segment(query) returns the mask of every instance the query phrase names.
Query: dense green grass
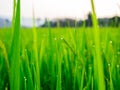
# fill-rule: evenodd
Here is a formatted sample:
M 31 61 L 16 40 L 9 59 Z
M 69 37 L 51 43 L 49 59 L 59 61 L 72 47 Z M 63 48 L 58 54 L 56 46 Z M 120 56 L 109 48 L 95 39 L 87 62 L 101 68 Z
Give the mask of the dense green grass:
M 92 35 L 93 28 L 57 28 L 51 29 L 51 41 L 50 38 L 49 32 L 48 28 L 39 28 L 41 29 L 37 29 L 37 48 L 38 60 L 40 75 L 40 88 L 44 90 L 56 89 L 58 90 L 62 89 L 63 90 L 78 90 L 85 89 L 90 90 L 96 87 L 96 82 L 93 81 L 98 79 L 99 78 L 95 78 L 94 73 L 94 62 L 95 46 L 93 33 Z M 103 64 L 104 70 L 103 75 L 104 73 L 104 78 L 106 89 L 107 90 L 119 90 L 120 76 L 120 72 L 119 68 L 120 62 L 120 42 L 119 38 L 120 38 L 119 32 L 120 34 L 119 28 L 99 28 L 100 32 L 100 35 L 101 59 L 104 63 Z M 20 90 L 32 90 L 36 89 L 37 86 L 36 81 L 37 80 L 36 75 L 36 62 L 32 59 L 34 59 L 34 44 L 32 30 L 30 29 L 23 29 L 21 30 L 20 41 L 20 74 L 19 73 L 20 79 L 19 83 L 20 87 Z M 11 85 L 10 84 L 9 78 L 10 66 L 11 63 L 10 58 L 11 58 L 10 53 L 10 48 L 12 40 L 11 32 L 11 28 L 5 28 L 2 30 L 0 30 L 0 84 L 0 89 L 3 90 Z M 52 46 L 51 44 L 52 41 Z
M 85 28 L 84 26 L 81 28 L 60 28 L 58 23 L 58 28 L 51 28 L 48 21 L 49 28 L 42 28 L 36 29 L 35 25 L 34 8 L 33 11 L 33 23 L 34 21 L 33 29 L 20 29 L 20 0 L 14 0 L 13 16 L 12 23 L 12 28 L 5 28 L 2 30 L 0 30 L 0 90 L 118 90 L 120 89 L 119 85 L 120 81 L 120 71 L 119 67 L 120 63 L 119 58 L 120 60 L 120 41 L 119 28 L 99 28 L 97 22 L 96 15 L 94 7 L 94 0 L 91 0 L 93 28 Z

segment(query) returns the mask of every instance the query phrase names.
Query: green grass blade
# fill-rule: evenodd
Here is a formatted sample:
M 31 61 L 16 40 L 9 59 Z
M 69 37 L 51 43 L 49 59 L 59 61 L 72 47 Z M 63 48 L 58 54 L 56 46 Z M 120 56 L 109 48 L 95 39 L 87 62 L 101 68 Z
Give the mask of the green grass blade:
M 33 30 L 32 28 L 33 34 L 33 52 L 34 56 L 33 54 L 35 65 L 35 67 L 36 71 L 35 69 L 36 80 L 35 81 L 36 85 L 34 86 L 36 86 L 36 90 L 40 90 L 40 72 L 38 58 L 38 54 L 37 41 L 37 36 L 35 22 L 35 18 L 34 7 L 33 9 Z
M 57 58 L 57 66 L 58 70 L 57 77 L 57 81 L 56 90 L 62 90 L 61 85 L 62 84 L 61 77 L 61 62 L 62 58 L 61 57 L 62 55 L 60 51 L 58 51 L 62 49 L 57 49 L 56 51 L 57 55 L 56 53 L 57 57 L 56 60 Z M 57 48 L 60 48 L 58 46 L 60 45 L 56 45 Z
M 103 64 L 101 56 L 101 52 L 100 49 L 101 51 L 100 42 L 100 34 L 99 36 L 100 32 L 98 26 L 97 17 L 96 16 L 94 4 L 94 0 L 91 0 L 92 9 L 92 13 L 93 27 L 94 27 L 93 32 L 94 38 L 95 48 L 94 63 L 95 67 L 94 65 L 94 70 L 95 76 L 94 76 L 97 83 L 96 86 L 97 84 L 97 88 L 95 89 L 101 90 L 105 90 L 104 74 L 103 68 Z
M 19 90 L 20 86 L 19 88 L 20 78 L 20 0 L 18 0 L 17 3 L 15 17 L 14 32 L 12 42 L 11 49 L 12 47 L 11 56 L 11 63 L 10 78 L 10 89 L 13 90 Z
M 13 3 L 13 11 L 12 24 L 12 34 L 14 30 L 15 17 L 16 9 L 16 0 L 14 0 Z
M 7 72 L 9 76 L 10 79 L 10 68 L 9 63 L 8 56 L 5 45 L 4 44 L 0 39 L 0 49 L 2 49 L 5 60 L 6 68 L 7 68 Z

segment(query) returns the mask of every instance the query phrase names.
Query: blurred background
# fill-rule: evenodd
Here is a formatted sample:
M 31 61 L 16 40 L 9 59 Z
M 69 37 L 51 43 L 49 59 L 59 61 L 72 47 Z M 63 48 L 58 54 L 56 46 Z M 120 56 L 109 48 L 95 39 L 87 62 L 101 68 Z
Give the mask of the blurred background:
M 90 0 L 21 0 L 21 27 L 26 28 L 31 28 L 33 25 L 33 10 L 34 8 L 34 12 L 36 21 L 36 27 L 48 27 L 47 23 L 48 19 L 50 22 L 50 26 L 53 27 L 58 27 L 57 22 L 59 22 L 59 26 L 62 27 L 75 27 L 75 26 L 79 27 L 83 26 L 83 23 L 86 27 L 90 27 L 92 26 L 91 13 L 91 5 Z M 120 0 L 94 0 L 96 14 L 98 19 L 99 27 L 109 27 L 107 26 L 115 27 L 119 27 L 120 25 Z M 6 27 L 11 27 L 13 10 L 13 0 L 0 0 L 0 26 L 1 28 Z

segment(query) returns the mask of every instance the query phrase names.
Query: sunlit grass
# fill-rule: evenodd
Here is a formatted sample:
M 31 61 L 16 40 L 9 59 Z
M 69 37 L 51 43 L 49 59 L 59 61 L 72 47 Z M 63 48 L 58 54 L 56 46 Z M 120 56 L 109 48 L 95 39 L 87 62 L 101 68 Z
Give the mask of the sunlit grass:
M 94 61 L 93 59 L 94 65 L 94 82 L 95 86 L 94 89 L 99 90 L 105 90 L 105 86 L 104 75 L 103 66 L 103 62 L 101 54 L 100 39 L 100 32 L 98 26 L 97 17 L 95 12 L 94 1 L 95 0 L 91 0 L 92 11 L 92 15 L 93 27 L 93 35 L 95 46 Z
M 37 42 L 37 35 L 36 28 L 35 24 L 36 25 L 35 21 L 35 17 L 34 13 L 35 15 L 34 9 L 33 7 L 33 30 L 32 28 L 33 34 L 33 54 L 32 52 L 33 56 L 32 60 L 33 58 L 33 62 L 35 69 L 34 73 L 35 77 L 34 75 L 34 80 L 35 84 L 33 85 L 35 85 L 34 89 L 36 90 L 40 90 L 41 86 L 40 88 L 40 68 L 38 60 L 39 60 L 38 57 L 38 48 L 37 44 L 38 40 Z
M 20 88 L 20 0 L 17 1 L 17 6 L 15 7 L 14 5 L 14 9 L 17 11 L 13 12 L 16 14 L 14 14 L 15 16 L 14 17 L 16 18 L 13 18 L 14 20 L 13 24 L 14 22 L 13 28 L 14 26 L 13 31 L 14 29 L 13 34 L 13 35 L 11 47 L 10 58 L 11 65 L 9 66 L 11 66 L 10 71 L 10 89 L 13 90 L 19 90 Z
M 28 29 L 20 28 L 20 0 L 14 0 L 12 32 L 10 28 L 5 28 L 0 31 L 0 90 L 118 90 L 120 89 L 119 85 L 120 81 L 120 60 L 119 62 L 120 56 L 120 37 L 119 32 L 120 34 L 119 28 L 99 28 L 97 22 L 94 6 L 93 0 L 91 0 L 92 12 L 93 28 L 85 28 L 85 24 L 80 29 L 76 24 L 74 28 L 67 28 L 69 27 L 61 28 L 58 21 L 58 28 L 51 28 L 49 20 L 47 20 L 48 28 L 35 28 L 35 13 L 33 8 L 33 29 Z
M 38 53 L 38 60 L 40 72 L 40 85 L 41 89 L 49 90 L 51 88 L 51 84 L 53 88 L 58 90 L 59 89 L 73 89 L 71 90 L 78 89 L 86 89 L 90 90 L 96 87 L 94 83 L 94 69 L 93 58 L 95 51 L 95 47 L 93 42 L 93 38 L 92 31 L 91 33 L 92 28 L 85 28 L 85 31 L 83 30 L 84 28 L 78 28 L 77 35 L 75 35 L 77 38 L 76 42 L 77 40 L 78 45 L 76 46 L 73 45 L 74 41 L 70 40 L 74 40 L 69 37 L 68 33 L 69 31 L 73 32 L 73 29 L 69 28 L 58 28 L 61 29 L 56 31 L 57 28 L 52 29 L 51 32 L 52 36 L 51 38 L 53 42 L 52 51 L 54 53 L 51 53 L 49 45 L 49 37 L 48 33 L 47 28 L 43 28 L 39 29 L 36 29 L 37 37 L 38 44 L 37 42 L 38 49 L 37 47 Z M 102 60 L 104 60 L 103 67 L 104 65 L 104 77 L 106 84 L 105 83 L 107 90 L 110 88 L 118 89 L 119 87 L 118 83 L 120 79 L 119 78 L 119 50 L 118 50 L 120 42 L 119 39 L 119 30 L 116 28 L 99 28 L 101 37 L 100 40 L 100 44 L 102 48 Z M 21 46 L 20 51 L 21 49 L 20 60 L 21 60 L 20 67 L 20 85 L 22 90 L 29 89 L 34 89 L 36 86 L 35 80 L 37 79 L 35 75 L 36 71 L 35 66 L 36 66 L 33 57 L 34 54 L 33 49 L 33 34 L 31 29 L 29 30 L 24 29 L 22 30 L 21 31 Z M 12 40 L 8 39 L 12 36 L 9 36 L 10 30 L 2 30 L 0 34 L 0 38 L 3 42 L 5 48 L 10 48 L 10 41 Z M 0 66 L 1 67 L 3 61 L 5 63 L 0 70 L 4 70 L 2 77 L 3 77 L 5 73 L 7 74 L 6 62 L 4 57 L 5 57 L 3 50 L 5 50 L 8 55 L 9 50 L 1 49 L 0 54 L 1 61 Z M 106 36 L 106 32 L 108 32 L 109 30 L 109 35 L 107 43 L 108 43 L 107 52 L 107 53 L 103 52 L 105 49 L 106 40 L 103 38 Z M 2 82 L 4 79 L 8 85 L 8 86 L 5 87 L 9 87 L 9 86 L 9 82 L 5 79 L 9 79 L 9 77 L 6 77 L 2 78 Z M 53 71 L 50 71 L 52 68 L 49 67 L 53 65 Z M 2 83 L 0 83 L 2 88 L 5 88 L 4 85 L 2 87 Z M 9 63 L 10 65 L 10 57 L 8 57 Z M 50 60 L 53 60 L 52 64 Z M 54 79 L 54 82 L 50 82 Z M 53 77 L 51 74 L 53 74 L 54 73 Z M 52 59 L 50 57 L 51 54 Z M 71 49 L 72 47 L 73 51 Z

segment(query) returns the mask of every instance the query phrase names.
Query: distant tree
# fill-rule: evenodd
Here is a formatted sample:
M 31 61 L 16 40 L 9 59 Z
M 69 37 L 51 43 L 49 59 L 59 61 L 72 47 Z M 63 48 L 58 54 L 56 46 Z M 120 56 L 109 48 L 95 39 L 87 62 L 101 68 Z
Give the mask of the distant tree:
M 118 24 L 119 27 L 120 25 L 120 17 L 117 18 Z M 119 9 L 120 12 L 120 3 L 116 3 Z
M 87 27 L 91 27 L 92 25 L 92 14 L 90 12 L 88 15 L 88 18 L 85 22 L 85 23 Z

